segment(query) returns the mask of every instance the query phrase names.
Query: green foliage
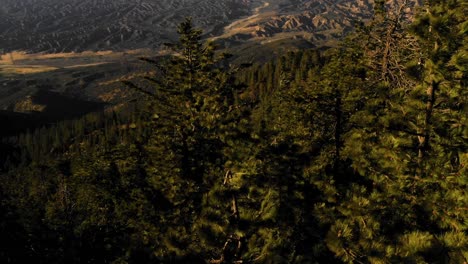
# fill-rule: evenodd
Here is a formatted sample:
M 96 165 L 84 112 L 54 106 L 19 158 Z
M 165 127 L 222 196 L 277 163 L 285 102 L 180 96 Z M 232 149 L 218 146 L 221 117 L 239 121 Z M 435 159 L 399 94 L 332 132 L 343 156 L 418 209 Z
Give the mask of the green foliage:
M 34 261 L 50 263 L 112 262 L 119 263 L 356 263 L 463 263 L 468 261 L 468 186 L 466 56 L 467 52 L 466 5 L 461 1 L 428 1 L 411 27 L 405 25 L 405 7 L 389 11 L 383 1 L 376 1 L 376 17 L 338 47 L 322 51 L 308 50 L 287 54 L 266 64 L 234 69 L 227 67 L 224 54 L 216 54 L 214 44 L 201 41 L 202 34 L 188 18 L 178 28 L 179 42 L 170 46 L 175 54 L 164 58 L 142 58 L 155 67 L 153 75 L 125 84 L 145 94 L 146 100 L 117 112 L 90 114 L 78 120 L 63 122 L 3 140 L 4 145 L 10 144 L 8 164 L 0 178 L 0 232 L 0 261 Z

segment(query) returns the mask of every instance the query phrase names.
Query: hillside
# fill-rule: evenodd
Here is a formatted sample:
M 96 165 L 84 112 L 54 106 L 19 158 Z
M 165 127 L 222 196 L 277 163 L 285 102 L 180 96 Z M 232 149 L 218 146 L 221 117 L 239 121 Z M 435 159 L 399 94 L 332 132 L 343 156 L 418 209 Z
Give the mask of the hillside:
M 138 60 L 139 57 L 150 57 L 167 54 L 169 50 L 160 48 L 163 42 L 173 42 L 177 39 L 175 27 L 184 16 L 191 15 L 197 25 L 204 29 L 204 37 L 215 41 L 217 47 L 235 55 L 229 63 L 238 64 L 251 62 L 265 63 L 290 51 L 330 46 L 334 46 L 345 35 L 353 30 L 355 21 L 369 19 L 373 13 L 373 0 L 335 1 L 274 0 L 264 1 L 197 1 L 193 0 L 171 1 L 132 0 L 128 1 L 84 1 L 70 0 L 64 1 L 0 0 L 0 53 L 12 50 L 23 50 L 3 54 L 0 58 L 0 109 L 25 113 L 35 112 L 41 116 L 39 124 L 57 120 L 57 116 L 69 114 L 68 118 L 74 117 L 74 108 L 92 110 L 87 104 L 103 105 L 114 110 L 139 96 L 124 86 L 121 81 L 134 79 L 148 74 L 148 65 Z M 82 107 L 72 104 L 62 104 L 63 109 L 55 108 L 56 103 L 41 96 L 42 92 L 58 93 L 66 99 L 83 103 Z M 411 17 L 416 9 L 414 0 L 405 9 L 405 16 Z M 44 98 L 40 106 L 30 101 L 37 96 Z M 387 1 L 388 10 L 394 10 L 395 1 Z M 38 122 L 31 122 L 31 127 L 36 127 Z M 4 124 L 14 126 L 13 122 Z M 102 50 L 94 52 L 88 50 Z
M 0 53 L 18 50 L 25 50 L 29 52 L 47 52 L 51 53 L 90 50 L 118 50 L 144 48 L 158 49 L 162 43 L 175 40 L 175 27 L 185 17 L 190 15 L 205 32 L 207 37 L 222 39 L 221 43 L 228 47 L 247 41 L 271 42 L 282 39 L 302 38 L 317 46 L 326 45 L 331 43 L 353 29 L 354 21 L 370 19 L 372 12 L 373 0 L 332 1 L 328 0 L 147 0 L 23 0 L 2 0 L 0 7 Z M 410 5 L 409 9 L 414 10 Z
M 4 51 L 25 50 L 32 52 L 45 51 L 51 53 L 69 51 L 121 49 L 150 48 L 157 48 L 163 42 L 173 39 L 176 25 L 186 16 L 192 16 L 209 34 L 216 31 L 219 26 L 247 14 L 249 9 L 249 4 L 244 1 L 221 0 L 98 0 L 2 0 L 0 7 L 0 42 Z

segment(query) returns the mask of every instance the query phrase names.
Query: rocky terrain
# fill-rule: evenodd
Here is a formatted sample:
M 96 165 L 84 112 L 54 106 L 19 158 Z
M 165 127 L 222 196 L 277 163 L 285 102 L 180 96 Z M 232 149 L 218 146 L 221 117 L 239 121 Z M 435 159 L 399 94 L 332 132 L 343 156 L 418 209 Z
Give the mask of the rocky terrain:
M 229 46 L 250 41 L 265 41 L 270 42 L 282 39 L 303 39 L 312 43 L 316 46 L 323 46 L 335 40 L 353 29 L 353 23 L 358 20 L 365 20 L 371 17 L 372 13 L 373 0 L 0 0 L 0 53 L 16 50 L 25 50 L 29 52 L 46 52 L 50 53 L 89 50 L 118 50 L 142 48 L 156 49 L 163 43 L 174 39 L 177 24 L 186 16 L 192 16 L 198 27 L 204 28 L 207 37 L 212 37 Z M 402 1 L 392 0 L 388 3 Z
M 0 0 L 0 48 L 5 52 L 16 50 L 26 50 L 30 52 L 37 52 L 41 51 L 52 52 L 117 49 L 156 48 L 163 42 L 173 38 L 177 24 L 187 16 L 192 16 L 199 26 L 203 27 L 207 33 L 214 32 L 228 22 L 248 14 L 249 3 L 244 0 Z
M 372 17 L 374 1 L 369 0 L 264 0 L 262 6 L 256 8 L 253 15 L 236 21 L 226 27 L 222 35 L 216 38 L 224 41 L 229 45 L 238 41 L 243 42 L 250 41 L 263 43 L 271 43 L 279 40 L 292 39 L 306 41 L 310 42 L 315 47 L 334 45 L 336 41 L 352 31 L 356 22 L 361 21 L 366 22 Z M 408 19 L 413 14 L 420 1 L 416 0 L 410 0 L 404 9 Z M 392 0 L 388 0 L 387 5 L 390 10 L 396 10 L 405 1 Z

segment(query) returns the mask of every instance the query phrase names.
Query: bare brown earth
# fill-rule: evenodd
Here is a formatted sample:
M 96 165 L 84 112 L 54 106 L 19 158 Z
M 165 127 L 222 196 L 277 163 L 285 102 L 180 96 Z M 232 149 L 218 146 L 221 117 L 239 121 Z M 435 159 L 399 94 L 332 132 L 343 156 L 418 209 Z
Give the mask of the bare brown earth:
M 231 43 L 250 41 L 272 41 L 299 36 L 317 46 L 325 45 L 352 30 L 355 21 L 369 19 L 372 14 L 373 0 L 0 0 L 0 54 L 18 50 L 23 50 L 31 53 L 40 52 L 57 53 L 90 50 L 124 50 L 145 48 L 158 49 L 162 43 L 175 40 L 177 25 L 187 16 L 192 16 L 197 26 L 203 28 L 207 37 L 226 40 Z M 404 2 L 397 0 L 388 0 L 389 5 Z M 413 3 L 421 0 L 412 0 Z
M 163 43 L 175 38 L 176 27 L 186 16 L 192 16 L 197 25 L 204 28 L 206 34 L 214 34 L 220 27 L 240 17 L 248 14 L 250 9 L 250 1 L 238 0 L 0 0 L 0 53 L 18 50 L 24 50 L 30 52 L 46 52 L 51 53 L 90 50 L 119 50 L 143 48 L 157 48 Z
M 259 3 L 250 16 L 235 21 L 224 28 L 223 34 L 213 38 L 217 40 L 223 39 L 227 41 L 238 41 L 242 42 L 251 41 L 263 43 L 270 43 L 281 40 L 288 39 L 298 39 L 307 40 L 315 46 L 321 46 L 334 45 L 336 41 L 352 31 L 356 22 L 361 21 L 366 22 L 372 17 L 374 0 L 299 0 L 264 0 Z M 420 1 L 414 0 L 405 10 L 410 17 L 415 11 Z M 390 0 L 387 3 L 389 10 L 393 9 L 404 1 Z

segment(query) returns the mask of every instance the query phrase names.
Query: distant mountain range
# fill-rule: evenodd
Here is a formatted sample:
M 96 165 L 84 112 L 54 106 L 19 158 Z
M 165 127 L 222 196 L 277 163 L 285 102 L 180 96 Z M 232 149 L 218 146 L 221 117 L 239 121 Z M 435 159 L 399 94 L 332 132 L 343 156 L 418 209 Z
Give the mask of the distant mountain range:
M 0 53 L 16 50 L 25 50 L 29 52 L 61 52 L 91 50 L 118 50 L 142 48 L 157 49 L 162 43 L 176 39 L 176 26 L 187 16 L 192 16 L 197 26 L 204 29 L 207 37 L 214 37 L 226 46 L 253 41 L 273 41 L 285 39 L 301 39 L 311 42 L 316 46 L 325 45 L 353 29 L 353 21 L 369 19 L 372 15 L 373 0 L 199 0 L 0 0 Z M 388 3 L 399 1 L 393 0 Z

